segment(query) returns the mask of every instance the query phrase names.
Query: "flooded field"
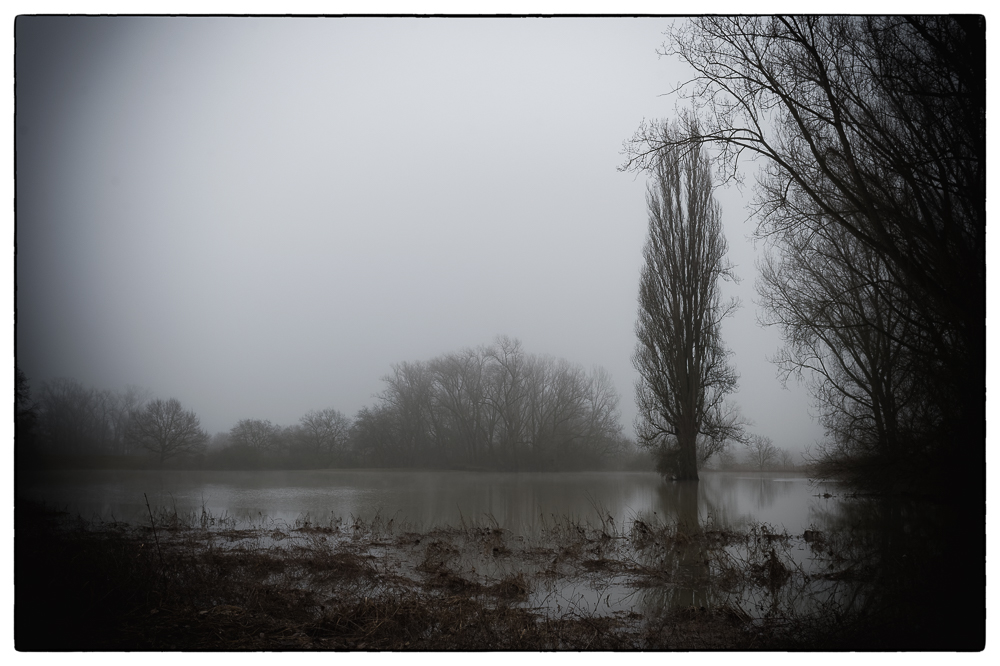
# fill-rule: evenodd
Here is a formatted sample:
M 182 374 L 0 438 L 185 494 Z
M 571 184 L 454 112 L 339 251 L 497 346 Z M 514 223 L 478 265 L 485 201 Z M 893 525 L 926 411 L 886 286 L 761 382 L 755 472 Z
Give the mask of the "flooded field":
M 83 595 L 94 578 L 130 599 L 120 632 L 103 638 L 124 649 L 412 649 L 519 649 L 926 648 L 953 636 L 923 631 L 957 606 L 962 582 L 950 574 L 946 514 L 933 505 L 852 496 L 835 486 L 783 475 L 707 474 L 699 484 L 665 483 L 654 474 L 485 474 L 438 472 L 89 473 L 48 472 L 19 485 L 20 511 L 39 511 L 49 517 L 19 519 L 20 560 L 58 573 L 59 595 L 76 585 Z M 51 543 L 55 533 L 65 548 L 97 552 L 87 571 L 71 573 L 61 563 L 91 561 L 81 555 L 67 556 Z M 37 542 L 31 538 L 35 524 L 62 525 Z
M 488 521 L 517 535 L 531 536 L 557 519 L 591 523 L 611 517 L 619 526 L 639 516 L 663 521 L 708 522 L 721 527 L 740 528 L 759 521 L 796 534 L 838 515 L 843 492 L 832 484 L 814 483 L 803 477 L 783 474 L 704 473 L 700 484 L 667 484 L 655 473 L 529 473 L 515 474 L 425 471 L 335 470 L 238 472 L 181 471 L 65 470 L 40 472 L 19 479 L 18 496 L 43 502 L 89 519 L 143 523 L 147 520 L 145 503 L 183 515 L 203 511 L 257 524 L 268 520 L 289 524 L 307 520 L 318 525 L 353 518 L 372 521 L 376 516 L 422 530 Z

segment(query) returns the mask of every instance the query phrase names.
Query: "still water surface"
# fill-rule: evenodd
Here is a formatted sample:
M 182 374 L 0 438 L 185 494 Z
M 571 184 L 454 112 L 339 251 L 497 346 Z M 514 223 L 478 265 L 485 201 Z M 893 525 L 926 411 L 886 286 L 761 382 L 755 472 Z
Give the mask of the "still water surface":
M 620 528 L 636 517 L 653 515 L 667 521 L 677 520 L 737 528 L 761 521 L 798 535 L 811 526 L 819 527 L 839 515 L 841 490 L 835 485 L 786 474 L 704 473 L 699 485 L 666 483 L 657 474 L 637 472 L 585 473 L 497 473 L 391 470 L 211 471 L 58 470 L 42 472 L 18 479 L 18 496 L 41 501 L 89 519 L 118 520 L 135 523 L 148 522 L 144 493 L 152 507 L 185 514 L 207 512 L 254 523 L 274 521 L 292 524 L 301 520 L 323 525 L 338 518 L 370 520 L 376 516 L 421 530 L 447 525 L 493 523 L 516 534 L 531 534 L 555 520 L 569 519 L 596 524 L 610 516 Z

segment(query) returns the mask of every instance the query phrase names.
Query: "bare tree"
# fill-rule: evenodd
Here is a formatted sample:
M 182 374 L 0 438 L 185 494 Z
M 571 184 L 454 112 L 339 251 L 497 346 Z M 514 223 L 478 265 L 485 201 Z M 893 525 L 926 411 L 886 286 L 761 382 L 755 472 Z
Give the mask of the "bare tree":
M 161 464 L 167 459 L 178 456 L 202 453 L 209 435 L 201 429 L 198 417 L 191 411 L 184 410 L 177 399 L 162 400 L 157 399 L 148 403 L 131 421 L 131 436 L 139 445 L 157 455 Z
M 488 349 L 487 356 L 492 362 L 490 367 L 487 396 L 488 404 L 498 418 L 499 449 L 506 462 L 517 472 L 519 465 L 518 453 L 526 439 L 524 431 L 527 404 L 526 375 L 527 361 L 519 340 L 499 335 L 495 344 Z
M 741 436 L 743 424 L 724 403 L 725 396 L 737 389 L 737 374 L 727 362 L 729 354 L 721 338 L 721 321 L 737 307 L 735 300 L 724 304 L 719 291 L 719 279 L 736 279 L 725 257 L 727 246 L 721 226 L 721 209 L 713 197 L 709 162 L 699 148 L 683 149 L 678 146 L 660 151 L 650 166 L 652 181 L 648 187 L 649 233 L 644 250 L 645 265 L 641 275 L 637 329 L 638 345 L 632 360 L 640 376 L 636 389 L 639 412 L 637 429 L 641 443 L 658 451 L 660 472 L 684 480 L 697 480 L 699 434 L 716 443 Z M 679 135 L 698 131 L 696 127 L 681 128 L 677 123 L 658 127 L 666 144 L 675 145 Z
M 401 466 L 409 463 L 410 459 L 402 459 L 399 450 L 399 419 L 396 410 L 389 404 L 384 403 L 369 407 L 364 407 L 356 414 L 351 430 L 351 438 L 357 453 L 365 463 L 382 466 Z
M 149 390 L 133 385 L 127 385 L 124 391 L 107 394 L 109 419 L 112 440 L 110 448 L 117 454 L 131 454 L 136 443 L 130 440 L 131 422 L 142 410 L 149 399 L 151 394 Z
M 445 424 L 440 435 L 447 437 L 455 454 L 469 462 L 476 463 L 487 450 L 489 443 L 484 424 L 486 407 L 485 403 L 483 370 L 485 361 L 482 350 L 467 349 L 457 354 L 448 354 L 431 361 L 429 366 L 434 376 L 436 408 L 442 412 L 441 417 Z
M 300 436 L 307 444 L 309 449 L 317 456 L 329 462 L 335 454 L 344 450 L 346 446 L 351 423 L 350 419 L 341 412 L 332 408 L 320 410 L 312 410 L 300 418 Z
M 394 364 L 392 373 L 384 378 L 387 387 L 380 395 L 381 405 L 358 414 L 351 435 L 363 456 L 372 461 L 384 461 L 403 466 L 414 464 L 491 466 L 509 469 L 544 469 L 592 467 L 606 463 L 624 444 L 618 413 L 618 395 L 608 374 L 598 367 L 590 375 L 582 368 L 564 360 L 525 353 L 517 340 L 498 335 L 494 345 L 446 355 L 427 362 Z
M 268 420 L 256 419 L 241 419 L 230 431 L 230 439 L 234 444 L 243 446 L 258 452 L 268 452 L 274 450 L 278 444 L 279 429 Z
M 420 362 L 404 362 L 393 366 L 393 373 L 382 378 L 388 387 L 380 395 L 385 404 L 392 406 L 397 417 L 396 422 L 397 431 L 396 452 L 400 463 L 411 464 L 419 455 L 430 455 L 433 449 L 439 449 L 435 452 L 440 456 L 440 442 L 435 440 L 439 422 L 432 405 L 433 397 L 433 375 L 427 364 Z
M 751 435 L 745 443 L 747 457 L 749 464 L 761 471 L 778 459 L 779 451 L 770 438 L 757 435 Z
M 109 426 L 99 392 L 70 379 L 54 379 L 43 383 L 38 401 L 40 433 L 45 446 L 52 452 L 78 454 L 93 454 L 103 452 L 110 439 Z
M 906 293 L 897 286 L 883 257 L 836 226 L 816 226 L 783 232 L 781 254 L 768 254 L 761 263 L 761 278 L 756 287 L 762 298 L 761 322 L 780 327 L 785 346 L 774 359 L 785 381 L 791 376 L 807 379 L 818 408 L 820 421 L 833 440 L 839 457 L 869 457 L 876 454 L 892 461 L 919 444 L 920 433 L 936 426 L 931 387 L 926 380 L 930 373 L 924 365 L 926 340 L 916 322 L 921 316 Z
M 740 156 L 762 157 L 755 205 L 761 238 L 791 229 L 835 225 L 882 258 L 887 276 L 902 293 L 924 344 L 917 347 L 931 384 L 940 387 L 933 399 L 941 414 L 936 440 L 980 447 L 985 437 L 985 128 L 985 21 L 979 16 L 892 16 L 712 17 L 680 23 L 669 33 L 664 53 L 679 56 L 696 74 L 676 90 L 692 102 L 702 130 L 689 136 L 663 136 L 656 126 L 642 125 L 629 144 L 625 169 L 649 168 L 660 159 L 659 154 L 677 147 L 713 143 L 721 148 L 719 165 L 726 178 L 738 178 Z M 946 445 L 938 445 L 939 454 L 929 459 L 955 465 L 956 477 L 981 474 L 980 455 L 946 454 Z
M 584 400 L 585 407 L 584 412 L 585 416 L 584 437 L 586 448 L 601 457 L 611 456 L 620 452 L 625 442 L 620 416 L 619 403 L 620 397 L 610 374 L 603 367 L 597 367 L 592 370 L 587 382 L 587 391 Z

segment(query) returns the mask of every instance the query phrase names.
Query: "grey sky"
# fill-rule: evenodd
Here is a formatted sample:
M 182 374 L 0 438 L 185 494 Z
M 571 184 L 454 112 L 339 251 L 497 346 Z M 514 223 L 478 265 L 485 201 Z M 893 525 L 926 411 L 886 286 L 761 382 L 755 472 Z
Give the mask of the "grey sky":
M 209 431 L 228 430 L 239 418 L 258 417 L 288 426 L 309 410 L 333 406 L 351 415 L 372 401 L 392 363 L 421 360 L 490 341 L 500 333 L 520 338 L 526 350 L 609 370 L 622 396 L 623 420 L 630 430 L 634 415 L 632 353 L 639 267 L 646 228 L 645 178 L 617 172 L 622 144 L 643 119 L 670 116 L 675 100 L 664 95 L 685 73 L 677 63 L 655 55 L 668 19 L 330 19 L 21 17 L 16 24 L 17 357 L 35 388 L 52 377 L 71 377 L 93 387 L 118 389 L 136 383 L 195 410 Z M 743 282 L 731 289 L 745 305 L 724 329 L 742 380 L 736 399 L 758 432 L 799 451 L 823 435 L 808 416 L 808 396 L 801 386 L 783 390 L 766 358 L 781 344 L 776 331 L 756 327 L 753 285 L 756 273 L 743 192 L 720 190 L 731 257 Z

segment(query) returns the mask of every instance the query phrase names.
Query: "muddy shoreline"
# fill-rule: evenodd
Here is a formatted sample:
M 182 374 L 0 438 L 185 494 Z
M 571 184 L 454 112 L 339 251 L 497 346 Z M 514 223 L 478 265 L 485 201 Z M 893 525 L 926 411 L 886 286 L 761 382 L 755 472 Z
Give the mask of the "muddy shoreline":
M 17 650 L 580 650 L 927 649 L 927 639 L 874 585 L 880 575 L 834 534 L 789 535 L 760 524 L 741 532 L 635 520 L 625 526 L 555 520 L 535 537 L 518 536 L 489 523 L 419 531 L 387 521 L 241 525 L 202 513 L 188 516 L 152 511 L 151 524 L 92 523 L 23 501 L 16 508 L 15 565 L 15 643 Z

